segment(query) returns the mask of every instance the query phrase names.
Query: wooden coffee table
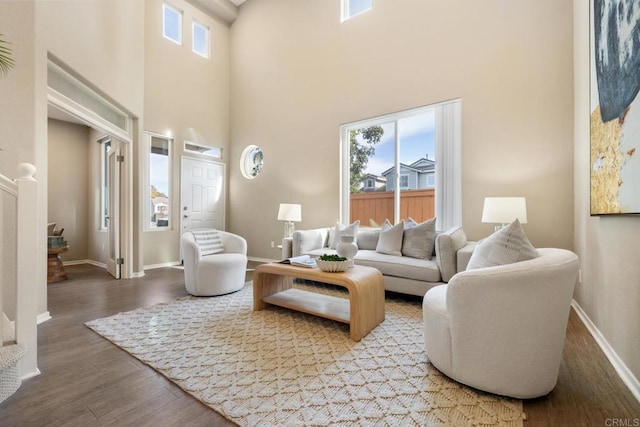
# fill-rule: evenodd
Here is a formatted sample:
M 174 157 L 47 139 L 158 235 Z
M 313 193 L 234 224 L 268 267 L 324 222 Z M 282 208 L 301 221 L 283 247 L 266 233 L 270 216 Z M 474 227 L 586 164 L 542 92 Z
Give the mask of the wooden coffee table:
M 261 264 L 256 269 L 253 276 L 254 311 L 261 310 L 270 304 L 350 324 L 350 338 L 358 342 L 385 319 L 385 296 L 382 273 L 372 267 L 358 266 L 348 269 L 344 272 L 334 273 L 323 272 L 317 268 L 306 268 L 277 263 Z M 316 293 L 293 288 L 293 278 L 305 279 L 345 287 L 349 293 L 349 299 Z

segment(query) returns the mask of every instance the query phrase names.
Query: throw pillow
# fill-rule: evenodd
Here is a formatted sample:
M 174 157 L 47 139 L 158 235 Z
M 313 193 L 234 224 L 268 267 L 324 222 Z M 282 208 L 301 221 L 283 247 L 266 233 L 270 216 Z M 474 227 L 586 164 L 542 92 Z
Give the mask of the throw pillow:
M 425 259 L 431 259 L 434 248 L 435 238 L 435 227 L 436 217 L 418 224 L 410 217 L 405 224 L 402 247 L 402 255 L 414 258 Z
M 508 264 L 535 258 L 539 256 L 538 252 L 529 241 L 526 236 L 518 219 L 516 219 L 509 225 L 497 231 L 477 244 L 467 266 L 467 270 L 489 267 Z
M 401 250 L 402 248 L 402 242 L 404 227 L 404 221 L 401 221 L 393 227 L 387 219 L 381 229 L 378 241 L 376 248 L 376 252 L 396 256 L 402 256 Z
M 203 230 L 192 230 L 195 242 L 199 246 L 202 256 L 203 256 L 224 252 L 224 247 L 218 230 L 208 229 Z
M 332 233 L 331 246 L 332 249 L 335 249 L 337 245 L 340 241 L 340 236 L 345 235 L 350 235 L 354 236 L 354 243 L 358 244 L 357 243 L 357 237 L 358 227 L 360 222 L 361 221 L 357 220 L 351 224 L 347 226 L 340 223 L 337 223 Z
M 364 250 L 375 250 L 379 239 L 380 230 L 359 230 L 357 237 L 357 244 L 359 249 Z

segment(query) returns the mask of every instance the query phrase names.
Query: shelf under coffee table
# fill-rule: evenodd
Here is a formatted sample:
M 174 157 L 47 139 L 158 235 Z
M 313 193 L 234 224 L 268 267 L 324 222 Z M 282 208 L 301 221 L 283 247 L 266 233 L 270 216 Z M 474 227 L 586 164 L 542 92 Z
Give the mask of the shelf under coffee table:
M 253 276 L 254 310 L 258 311 L 270 304 L 350 324 L 350 338 L 358 342 L 385 319 L 383 276 L 380 272 L 372 267 L 356 266 L 348 269 L 344 272 L 334 273 L 323 272 L 316 268 L 299 267 L 278 263 L 260 264 L 256 269 Z M 305 279 L 345 287 L 349 293 L 349 299 L 342 298 L 293 288 L 293 278 Z

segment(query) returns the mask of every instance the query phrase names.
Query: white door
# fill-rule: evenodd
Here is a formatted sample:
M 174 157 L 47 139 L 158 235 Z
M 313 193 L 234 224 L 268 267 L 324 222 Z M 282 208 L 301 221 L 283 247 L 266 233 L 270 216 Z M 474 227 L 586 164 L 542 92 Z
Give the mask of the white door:
M 120 275 L 121 260 L 120 253 L 120 183 L 121 163 L 123 160 L 120 147 L 120 142 L 112 138 L 111 143 L 111 148 L 108 153 L 107 170 L 107 226 L 107 270 L 114 278 L 119 279 Z
M 213 228 L 224 231 L 225 223 L 225 192 L 224 188 L 225 176 L 225 165 L 221 163 L 191 158 L 182 157 L 181 202 L 181 221 L 182 233 L 199 228 Z

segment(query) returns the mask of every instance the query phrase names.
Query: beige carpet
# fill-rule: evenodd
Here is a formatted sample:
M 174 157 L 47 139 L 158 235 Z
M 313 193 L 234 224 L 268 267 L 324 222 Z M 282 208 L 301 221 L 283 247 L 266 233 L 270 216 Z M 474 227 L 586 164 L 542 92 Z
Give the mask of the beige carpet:
M 194 397 L 241 426 L 330 425 L 385 425 L 420 426 L 431 425 L 522 426 L 524 417 L 521 401 L 501 398 L 462 386 L 444 376 L 428 363 L 423 349 L 421 305 L 419 301 L 387 297 L 385 321 L 357 343 L 349 339 L 348 325 L 275 307 L 257 312 L 252 312 L 252 287 L 249 283 L 242 291 L 220 297 L 183 299 L 88 322 L 87 326 L 161 373 Z M 299 286 L 327 293 L 340 293 L 336 288 L 303 284 Z

